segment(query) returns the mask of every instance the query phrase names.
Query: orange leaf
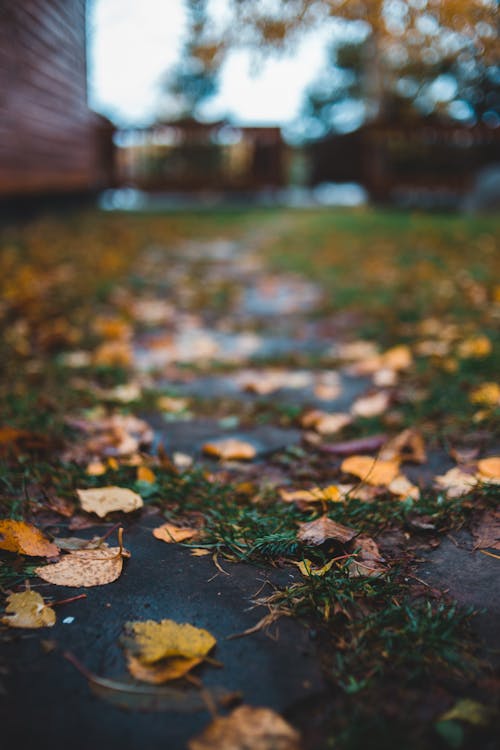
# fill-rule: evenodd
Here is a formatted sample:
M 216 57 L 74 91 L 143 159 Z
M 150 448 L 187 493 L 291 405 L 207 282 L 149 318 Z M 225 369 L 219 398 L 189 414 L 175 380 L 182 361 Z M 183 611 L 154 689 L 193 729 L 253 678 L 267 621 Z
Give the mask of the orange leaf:
M 149 467 L 145 466 L 139 466 L 137 469 L 137 478 L 139 481 L 143 481 L 151 484 L 155 482 L 156 478 L 154 473 Z
M 203 452 L 210 455 L 226 460 L 250 460 L 254 458 L 256 453 L 255 447 L 249 443 L 233 438 L 227 438 L 203 444 Z
M 2 549 L 30 556 L 41 557 L 54 557 L 58 555 L 59 551 L 56 545 L 50 542 L 42 533 L 39 529 L 24 522 L 8 519 L 0 521 L 0 549 Z
M 399 474 L 399 461 L 395 460 L 378 460 L 368 456 L 355 455 L 345 459 L 341 466 L 342 471 L 355 475 L 368 484 L 376 486 L 388 486 Z
M 154 529 L 153 532 L 153 536 L 158 539 L 168 543 L 176 543 L 199 537 L 200 532 L 195 529 L 187 527 L 180 527 L 174 524 L 166 523 L 161 526 Z

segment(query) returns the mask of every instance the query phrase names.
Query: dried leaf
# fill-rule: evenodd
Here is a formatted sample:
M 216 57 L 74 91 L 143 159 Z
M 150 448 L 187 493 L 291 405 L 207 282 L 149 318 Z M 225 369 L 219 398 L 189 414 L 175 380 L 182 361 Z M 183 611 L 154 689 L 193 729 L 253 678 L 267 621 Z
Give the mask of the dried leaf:
M 87 512 L 94 513 L 103 519 L 108 513 L 118 511 L 129 513 L 143 507 L 143 500 L 138 494 L 127 488 L 113 486 L 99 488 L 82 490 L 76 490 L 82 507 Z
M 346 441 L 329 444 L 323 444 L 318 447 L 323 452 L 349 456 L 355 453 L 361 453 L 366 452 L 370 453 L 379 449 L 386 441 L 388 437 L 384 434 L 378 434 Z
M 7 519 L 5 520 L 0 520 L 0 549 L 36 557 L 56 557 L 59 553 L 57 546 L 49 541 L 42 533 L 39 529 L 22 521 Z
M 357 551 L 357 557 L 351 561 L 349 565 L 349 577 L 367 576 L 372 577 L 378 577 L 386 573 L 387 569 L 384 558 L 381 555 L 378 546 L 372 538 L 364 536 L 358 536 L 354 544 Z
M 388 488 L 390 492 L 404 499 L 409 497 L 414 500 L 420 500 L 420 491 L 418 487 L 414 485 L 403 475 L 399 475 L 389 483 Z
M 241 706 L 225 717 L 218 717 L 197 737 L 188 742 L 188 750 L 300 750 L 300 734 L 272 710 L 267 708 L 255 708 L 248 706 Z
M 478 726 L 484 726 L 488 724 L 491 716 L 491 710 L 479 702 L 469 699 L 460 699 L 455 706 L 439 717 L 439 722 L 459 720 Z
M 206 630 L 198 628 L 189 624 L 180 624 L 168 619 L 158 622 L 150 620 L 142 622 L 128 622 L 125 626 L 127 636 L 124 640 L 125 646 L 145 664 L 151 664 L 167 658 L 180 657 L 189 659 L 205 657 L 216 644 L 216 639 Z
M 500 549 L 500 510 L 493 510 L 484 512 L 473 531 L 475 549 L 484 548 Z
M 379 391 L 378 393 L 357 399 L 353 404 L 351 408 L 351 412 L 354 416 L 368 418 L 378 416 L 386 411 L 390 403 L 390 394 L 385 391 Z
M 343 500 L 341 493 L 336 485 L 331 485 L 324 488 L 315 487 L 310 490 L 295 490 L 289 491 L 282 488 L 279 492 L 281 499 L 285 502 L 308 503 L 339 502 Z
M 330 570 L 334 563 L 335 559 L 330 560 L 327 563 L 320 567 L 315 566 L 309 559 L 305 558 L 303 561 L 297 562 L 292 561 L 294 565 L 296 565 L 301 573 L 306 577 L 322 577 Z
M 314 410 L 306 413 L 302 418 L 301 423 L 304 428 L 312 428 L 321 434 L 331 434 L 339 431 L 352 422 L 352 416 L 345 413 L 330 413 L 319 410 Z
M 152 530 L 153 536 L 158 539 L 168 543 L 174 543 L 186 541 L 186 540 L 199 538 L 200 532 L 195 529 L 187 527 L 181 527 L 168 522 Z
M 4 624 L 14 628 L 31 628 L 52 627 L 56 621 L 56 615 L 54 610 L 45 604 L 43 599 L 40 594 L 29 589 L 23 592 L 10 594 L 6 600 L 6 616 L 2 617 L 0 621 Z
M 130 557 L 130 553 L 122 547 L 122 532 L 120 528 L 119 533 L 120 547 L 109 547 L 103 545 L 97 549 L 80 550 L 72 552 L 66 555 L 58 562 L 52 565 L 35 568 L 35 573 L 44 580 L 57 585 L 76 587 L 89 587 L 108 584 L 117 579 L 122 571 L 124 557 Z
M 402 461 L 412 461 L 416 463 L 425 463 L 427 459 L 424 440 L 421 434 L 416 429 L 408 428 L 389 440 L 384 444 L 379 452 L 379 458 L 383 460 L 389 460 L 398 459 Z
M 316 546 L 323 544 L 327 540 L 332 539 L 342 543 L 346 543 L 353 539 L 357 534 L 356 530 L 333 521 L 325 515 L 313 521 L 309 522 L 300 523 L 297 538 L 306 544 Z
M 443 475 L 436 476 L 436 482 L 439 488 L 445 490 L 446 494 L 449 498 L 453 498 L 460 497 L 471 492 L 477 484 L 477 479 L 473 475 L 466 473 L 456 466 L 448 471 Z
M 363 481 L 371 485 L 378 486 L 388 486 L 399 474 L 399 461 L 394 460 L 386 461 L 375 459 L 368 456 L 355 455 L 347 458 L 342 462 L 341 468 L 343 472 L 352 474 L 358 477 Z
M 223 460 L 252 460 L 256 455 L 256 450 L 253 445 L 235 438 L 228 438 L 214 441 L 204 444 L 202 449 L 205 454 L 217 457 Z

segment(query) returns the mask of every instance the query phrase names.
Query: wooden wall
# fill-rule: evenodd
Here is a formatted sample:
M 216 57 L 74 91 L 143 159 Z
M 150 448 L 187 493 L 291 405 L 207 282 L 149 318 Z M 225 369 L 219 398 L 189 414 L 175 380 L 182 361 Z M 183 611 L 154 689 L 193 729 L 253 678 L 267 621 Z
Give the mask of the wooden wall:
M 105 186 L 108 182 L 112 131 L 108 122 L 91 111 L 87 105 L 86 60 L 86 0 L 0 0 L 0 196 L 42 192 L 82 191 Z

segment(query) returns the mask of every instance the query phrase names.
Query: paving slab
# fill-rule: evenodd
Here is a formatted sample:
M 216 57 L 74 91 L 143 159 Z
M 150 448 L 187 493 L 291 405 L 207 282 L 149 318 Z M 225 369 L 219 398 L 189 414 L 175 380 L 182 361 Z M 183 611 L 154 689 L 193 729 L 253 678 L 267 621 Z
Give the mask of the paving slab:
M 125 534 L 126 544 L 132 555 L 119 579 L 111 585 L 86 589 L 87 598 L 58 608 L 58 623 L 52 629 L 31 633 L 10 631 L 0 642 L 0 659 L 9 670 L 3 681 L 7 692 L 0 699 L 2 748 L 27 747 L 56 750 L 69 747 L 73 750 L 135 750 L 143 746 L 151 750 L 181 750 L 189 739 L 211 720 L 207 711 L 192 713 L 147 713 L 124 711 L 93 695 L 86 680 L 62 655 L 68 649 L 93 673 L 118 680 L 126 679 L 125 661 L 118 641 L 124 622 L 134 620 L 169 618 L 208 629 L 218 639 L 213 657 L 223 663 L 222 669 L 206 665 L 196 671 L 207 687 L 219 686 L 241 693 L 247 704 L 269 706 L 281 712 L 324 689 L 318 659 L 307 629 L 294 620 L 285 617 L 271 629 L 272 636 L 262 632 L 235 639 L 227 638 L 255 625 L 267 611 L 264 607 L 252 608 L 252 598 L 273 573 L 253 565 L 223 563 L 227 576 L 218 571 L 210 557 L 194 558 L 186 548 L 159 542 L 152 537 L 151 528 L 162 522 L 158 516 L 130 525 Z M 36 588 L 47 598 L 60 599 L 80 594 L 83 590 L 42 584 Z M 274 573 L 274 581 L 291 582 L 300 574 L 290 568 Z M 41 638 L 56 641 L 57 648 L 47 655 L 41 647 Z M 62 620 L 72 617 L 74 621 L 65 625 Z

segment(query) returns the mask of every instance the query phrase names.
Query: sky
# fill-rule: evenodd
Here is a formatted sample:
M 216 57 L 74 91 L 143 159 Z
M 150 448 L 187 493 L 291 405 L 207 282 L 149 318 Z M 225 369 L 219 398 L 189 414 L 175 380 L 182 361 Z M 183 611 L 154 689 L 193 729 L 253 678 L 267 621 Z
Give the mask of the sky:
M 178 60 L 185 30 L 185 16 L 183 0 L 91 0 L 89 10 L 89 37 L 88 56 L 90 105 L 95 109 L 121 125 L 148 124 L 161 110 L 161 82 L 166 70 Z M 324 29 L 305 38 L 292 54 L 272 58 L 261 64 L 257 72 L 252 74 L 253 64 L 248 53 L 241 51 L 231 53 L 222 71 L 219 93 L 205 105 L 203 114 L 208 120 L 228 116 L 237 124 L 276 124 L 285 125 L 293 121 L 299 113 L 305 88 L 315 79 L 325 60 L 327 39 L 331 39 L 332 29 Z

